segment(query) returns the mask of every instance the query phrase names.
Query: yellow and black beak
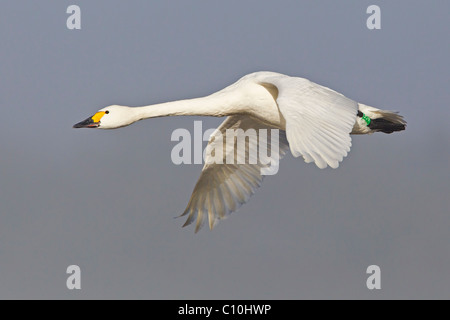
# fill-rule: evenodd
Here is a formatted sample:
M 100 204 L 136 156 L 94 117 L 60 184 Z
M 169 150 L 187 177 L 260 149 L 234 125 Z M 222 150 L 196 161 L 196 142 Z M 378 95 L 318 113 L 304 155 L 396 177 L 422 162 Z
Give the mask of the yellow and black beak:
M 74 125 L 73 128 L 97 128 L 100 126 L 100 122 L 101 118 L 105 115 L 106 112 L 105 111 L 101 111 L 99 112 L 98 112 L 93 116 L 89 118 Z

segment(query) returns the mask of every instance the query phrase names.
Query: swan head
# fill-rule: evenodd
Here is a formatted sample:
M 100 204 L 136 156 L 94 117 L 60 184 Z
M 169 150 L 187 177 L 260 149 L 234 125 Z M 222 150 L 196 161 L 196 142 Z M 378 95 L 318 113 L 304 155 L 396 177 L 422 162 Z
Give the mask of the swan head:
M 132 113 L 132 108 L 123 106 L 113 105 L 99 110 L 92 116 L 74 125 L 73 128 L 90 128 L 109 129 L 113 129 L 122 127 L 127 126 L 131 124 L 137 120 L 133 111 Z

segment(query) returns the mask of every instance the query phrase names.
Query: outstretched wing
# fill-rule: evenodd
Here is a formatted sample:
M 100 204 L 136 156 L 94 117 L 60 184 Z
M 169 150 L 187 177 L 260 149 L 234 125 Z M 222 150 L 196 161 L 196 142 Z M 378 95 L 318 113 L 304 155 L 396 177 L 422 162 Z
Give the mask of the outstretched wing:
M 277 103 L 281 112 L 286 120 L 286 132 L 292 154 L 296 157 L 302 155 L 307 163 L 314 162 L 320 168 L 324 168 L 328 165 L 333 168 L 337 168 L 339 164 L 350 150 L 351 144 L 350 133 L 355 123 L 358 107 L 356 102 L 331 89 L 321 86 L 306 79 L 286 76 L 270 76 L 263 80 L 263 85 L 274 86 L 278 89 Z
M 199 230 L 208 218 L 210 230 L 214 227 L 217 222 L 236 210 L 243 204 L 248 201 L 250 197 L 261 184 L 264 173 L 269 174 L 271 169 L 278 165 L 278 161 L 285 154 L 289 147 L 284 131 L 271 131 L 272 128 L 248 116 L 229 116 L 215 131 L 211 136 L 206 150 L 205 163 L 200 177 L 196 184 L 187 207 L 182 216 L 188 215 L 187 222 L 182 226 L 186 226 L 196 221 L 195 233 Z M 260 148 L 266 146 L 266 152 L 261 152 L 268 157 L 260 157 Z M 276 136 L 278 132 L 278 139 L 273 140 L 277 145 L 272 142 L 272 138 Z M 263 135 L 265 131 L 260 129 L 267 129 L 267 136 Z M 227 140 L 227 129 L 231 134 Z M 239 141 L 245 141 L 241 145 Z M 253 137 L 256 133 L 257 139 Z

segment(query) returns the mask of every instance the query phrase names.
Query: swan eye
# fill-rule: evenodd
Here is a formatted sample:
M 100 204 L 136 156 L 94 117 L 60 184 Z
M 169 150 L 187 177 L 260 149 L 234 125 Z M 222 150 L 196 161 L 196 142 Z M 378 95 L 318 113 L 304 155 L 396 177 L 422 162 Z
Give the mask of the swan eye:
M 105 114 L 109 114 L 109 111 L 105 111 Z

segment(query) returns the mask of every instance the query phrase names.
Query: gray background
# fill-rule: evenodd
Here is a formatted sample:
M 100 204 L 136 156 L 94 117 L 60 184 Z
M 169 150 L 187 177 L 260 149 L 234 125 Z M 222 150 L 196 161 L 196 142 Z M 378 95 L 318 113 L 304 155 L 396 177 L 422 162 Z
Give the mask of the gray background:
M 345 299 L 450 298 L 449 138 L 450 64 L 448 1 L 31 1 L 6 1 L 0 3 L 0 150 L 0 298 L 42 298 L 73 299 L 84 298 L 213 299 Z M 202 165 L 173 165 L 170 158 L 172 131 L 178 128 L 193 130 L 193 120 L 204 119 L 204 129 L 216 127 L 223 119 L 186 117 L 150 119 L 116 131 L 76 130 L 70 127 L 110 103 L 135 106 L 206 95 L 227 86 L 245 74 L 262 70 L 274 71 L 308 78 L 358 101 L 381 108 L 399 110 L 408 120 L 408 130 L 399 134 L 354 137 L 352 151 L 337 170 L 321 170 L 289 155 L 283 161 L 278 175 L 269 178 L 247 204 L 211 232 L 205 228 L 195 235 L 192 228 L 180 228 L 185 219 L 172 219 L 184 210 Z M 382 30 L 370 31 L 366 28 L 366 7 L 377 3 L 382 9 Z M 82 9 L 82 31 L 71 31 L 66 28 L 66 8 L 75 3 Z M 66 290 L 66 268 L 75 263 L 82 269 L 82 291 Z M 366 268 L 373 264 L 381 266 L 382 290 L 370 292 L 366 287 Z

